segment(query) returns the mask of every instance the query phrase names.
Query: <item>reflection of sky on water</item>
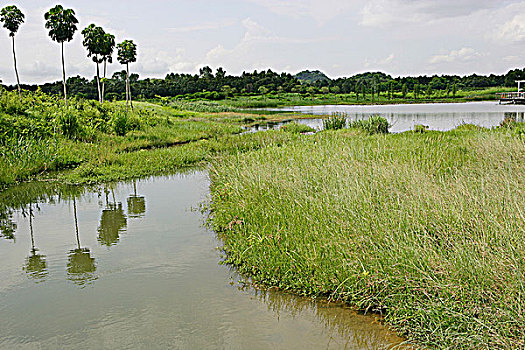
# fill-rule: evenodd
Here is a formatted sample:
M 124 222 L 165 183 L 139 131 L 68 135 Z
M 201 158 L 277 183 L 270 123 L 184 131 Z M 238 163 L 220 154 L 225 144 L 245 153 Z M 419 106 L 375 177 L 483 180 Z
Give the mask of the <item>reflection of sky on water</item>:
M 256 349 L 283 348 L 376 349 L 387 343 L 400 341 L 372 318 L 357 315 L 348 309 L 334 304 L 325 304 L 280 293 L 266 293 L 249 289 L 240 290 L 228 282 L 238 278 L 222 265 L 216 247 L 220 244 L 213 233 L 206 229 L 202 212 L 193 210 L 209 196 L 209 181 L 206 172 L 140 181 L 136 186 L 125 184 L 80 191 L 73 189 L 60 195 L 57 188 L 22 186 L 20 192 L 0 193 L 0 201 L 17 202 L 12 208 L 11 220 L 16 224 L 15 239 L 0 239 L 0 299 L 0 329 L 9 329 L 9 337 L 0 337 L 0 348 L 56 348 L 57 343 L 62 348 L 109 348 Z M 26 215 L 31 209 L 34 216 Z M 45 256 L 37 251 L 36 244 Z
M 446 131 L 454 128 L 462 124 L 473 124 L 487 128 L 498 126 L 506 116 L 514 117 L 518 120 L 524 121 L 525 106 L 519 105 L 500 105 L 495 102 L 474 102 L 470 103 L 432 104 L 390 105 L 364 106 L 299 106 L 279 109 L 285 111 L 315 115 L 329 115 L 336 112 L 346 113 L 350 120 L 365 119 L 374 115 L 385 116 L 391 125 L 390 132 L 399 132 L 411 130 L 418 124 L 426 125 L 432 130 Z M 319 130 L 323 127 L 323 119 L 298 119 L 297 123 L 306 124 Z

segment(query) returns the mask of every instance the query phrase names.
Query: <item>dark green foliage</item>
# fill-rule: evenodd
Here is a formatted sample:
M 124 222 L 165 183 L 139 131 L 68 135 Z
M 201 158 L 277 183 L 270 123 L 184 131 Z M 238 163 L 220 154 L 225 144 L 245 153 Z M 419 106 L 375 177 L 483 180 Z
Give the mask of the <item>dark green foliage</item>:
M 77 113 L 71 109 L 67 109 L 60 112 L 57 117 L 57 124 L 62 134 L 68 138 L 73 139 L 77 138 L 81 132 L 81 126 L 79 122 L 77 117 Z
M 46 21 L 45 28 L 49 30 L 49 36 L 55 41 L 62 43 L 66 41 L 72 41 L 74 34 L 77 29 L 76 25 L 78 22 L 73 9 L 64 9 L 61 5 L 57 5 L 48 11 L 44 16 Z
M 102 27 L 95 26 L 95 24 L 90 24 L 89 26 L 82 30 L 83 40 L 82 45 L 87 49 L 88 53 L 88 57 L 92 57 L 93 61 L 96 63 L 102 63 L 102 58 L 100 57 L 102 52 L 106 34 Z
M 318 70 L 312 71 L 306 70 L 296 74 L 294 77 L 301 82 L 312 84 L 319 82 L 326 82 L 330 81 L 330 78 L 329 78 L 322 72 Z
M 420 124 L 416 124 L 414 127 L 414 128 L 413 132 L 418 133 L 424 133 L 428 130 L 428 126 Z
M 12 6 L 7 6 L 3 8 L 0 12 L 0 20 L 3 24 L 3 27 L 7 29 L 10 33 L 9 34 L 10 37 L 14 37 L 20 26 L 24 21 L 25 15 L 14 5 L 10 5 Z
M 132 40 L 126 40 L 121 43 L 117 44 L 118 56 L 118 61 L 123 65 L 137 61 L 136 60 L 137 50 L 137 46 L 134 44 Z

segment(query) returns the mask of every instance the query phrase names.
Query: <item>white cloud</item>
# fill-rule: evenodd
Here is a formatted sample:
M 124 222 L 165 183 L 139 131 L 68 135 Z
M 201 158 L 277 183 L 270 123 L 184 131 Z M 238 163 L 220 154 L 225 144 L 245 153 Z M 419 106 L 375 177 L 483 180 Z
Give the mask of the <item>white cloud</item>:
M 221 29 L 234 25 L 236 22 L 235 20 L 227 19 L 226 20 L 211 22 L 207 22 L 190 26 L 179 27 L 175 27 L 167 28 L 168 31 L 175 33 L 188 33 L 200 31 L 209 31 Z
M 425 22 L 462 16 L 467 16 L 484 9 L 490 8 L 501 4 L 501 1 L 491 0 L 442 0 L 438 1 L 432 0 L 369 0 L 361 11 L 361 24 L 365 26 L 381 27 L 395 24 Z
M 521 42 L 525 41 L 525 14 L 521 13 L 516 15 L 510 20 L 506 22 L 499 27 L 493 32 L 495 39 L 503 41 L 507 43 Z
M 313 18 L 317 23 L 322 25 L 335 18 L 359 6 L 358 1 L 347 0 L 349 1 L 339 0 L 248 0 L 250 1 L 264 7 L 277 14 L 294 18 L 308 17 Z
M 382 59 L 377 60 L 365 59 L 364 66 L 366 68 L 368 68 L 374 70 L 379 70 L 387 68 L 385 67 L 390 67 L 394 61 L 395 57 L 394 53 L 391 53 L 390 55 Z
M 481 55 L 472 48 L 462 48 L 458 50 L 453 50 L 446 54 L 436 55 L 430 58 L 429 63 L 432 64 L 446 63 L 471 61 L 480 57 Z

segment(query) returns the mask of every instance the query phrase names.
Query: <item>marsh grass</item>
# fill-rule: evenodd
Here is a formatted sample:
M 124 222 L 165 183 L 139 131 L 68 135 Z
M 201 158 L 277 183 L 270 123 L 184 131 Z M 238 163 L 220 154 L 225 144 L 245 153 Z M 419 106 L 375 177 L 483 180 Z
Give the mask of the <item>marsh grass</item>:
M 324 119 L 323 120 L 323 129 L 326 130 L 337 130 L 345 128 L 347 125 L 347 115 L 346 113 L 338 112 L 333 112 L 328 118 Z
M 364 311 L 383 313 L 386 322 L 409 339 L 427 348 L 444 349 L 516 349 L 525 347 L 525 209 L 525 145 L 523 139 L 504 129 L 496 131 L 459 129 L 448 132 L 408 133 L 389 135 L 350 134 L 347 129 L 292 140 L 277 147 L 271 146 L 247 153 L 236 153 L 213 163 L 211 171 L 212 187 L 211 215 L 213 226 L 223 241 L 226 261 L 252 277 L 256 283 L 305 295 L 345 301 Z

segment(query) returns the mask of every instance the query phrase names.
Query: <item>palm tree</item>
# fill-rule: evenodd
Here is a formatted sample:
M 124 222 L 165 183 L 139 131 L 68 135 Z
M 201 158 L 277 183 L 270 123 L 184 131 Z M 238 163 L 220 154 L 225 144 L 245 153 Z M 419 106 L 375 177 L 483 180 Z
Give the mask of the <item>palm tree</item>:
M 77 29 L 76 25 L 78 22 L 73 9 L 64 9 L 61 5 L 57 5 L 48 11 L 44 16 L 46 21 L 45 26 L 49 31 L 49 35 L 51 39 L 61 44 L 62 65 L 64 96 L 66 106 L 67 108 L 67 97 L 66 78 L 64 54 L 64 42 L 72 40 L 75 32 Z
M 15 49 L 15 35 L 18 30 L 20 26 L 24 21 L 25 16 L 16 6 L 12 5 L 3 8 L 0 12 L 0 21 L 3 22 L 3 27 L 7 29 L 10 32 L 9 35 L 12 39 L 12 48 L 13 52 L 14 64 L 15 73 L 17 81 L 18 89 L 20 100 L 21 98 L 21 91 L 19 75 L 18 73 Z
M 99 64 L 102 63 L 101 52 L 103 42 L 105 34 L 104 30 L 100 27 L 94 25 L 96 24 L 91 24 L 81 32 L 84 37 L 83 42 L 83 46 L 87 48 L 88 53 L 88 57 L 92 57 L 92 61 L 96 63 L 96 71 L 97 87 L 99 102 L 102 103 L 102 95 L 100 81 Z
M 36 248 L 34 243 L 33 222 L 32 223 L 33 215 L 32 206 L 30 203 L 29 212 L 29 222 L 31 241 L 31 250 L 30 255 L 26 259 L 26 263 L 23 269 L 28 275 L 30 277 L 36 280 L 41 280 L 48 275 L 47 268 L 47 264 L 45 260 L 46 256 L 38 253 L 38 249 Z
M 82 248 L 80 243 L 77 212 L 76 200 L 73 196 L 73 202 L 75 226 L 77 244 L 77 248 L 69 251 L 68 255 L 67 272 L 69 281 L 70 280 L 81 287 L 98 278 L 95 274 L 96 268 L 95 258 L 91 257 L 91 251 L 87 248 Z
M 101 46 L 101 53 L 104 64 L 103 72 L 102 91 L 102 102 L 104 102 L 105 84 L 106 78 L 106 74 L 107 62 L 112 63 L 112 56 L 115 46 L 115 36 L 109 33 L 105 33 L 102 45 Z
M 129 80 L 129 63 L 136 62 L 136 57 L 137 53 L 136 50 L 137 46 L 133 42 L 132 40 L 126 40 L 121 43 L 117 44 L 118 54 L 118 60 L 121 64 L 126 65 L 126 107 L 128 111 L 128 101 L 131 105 L 132 110 L 133 106 L 131 100 L 131 92 Z

